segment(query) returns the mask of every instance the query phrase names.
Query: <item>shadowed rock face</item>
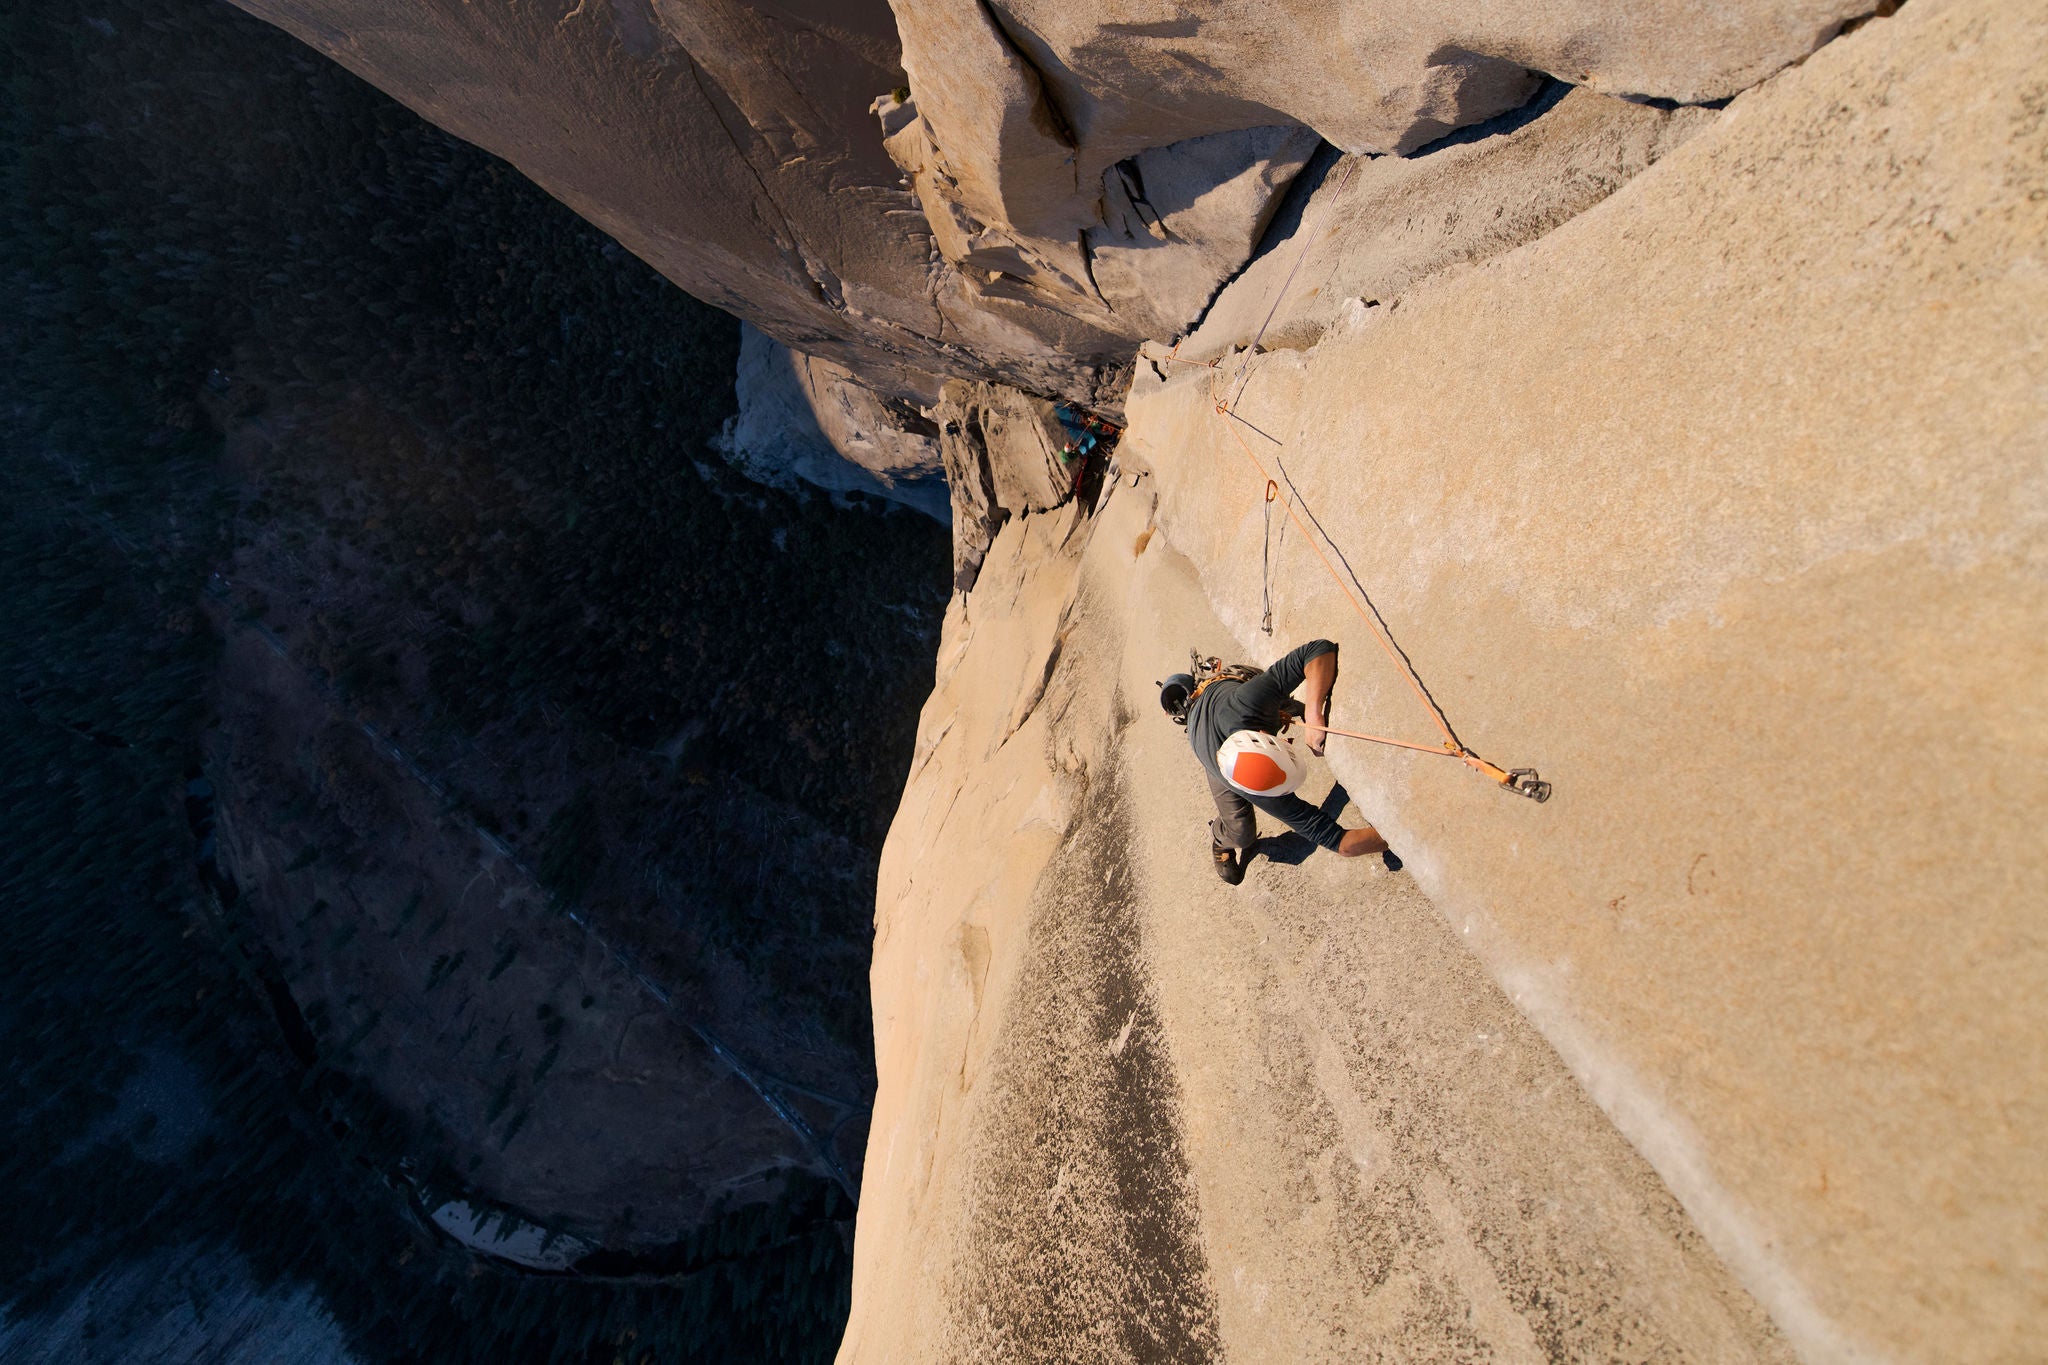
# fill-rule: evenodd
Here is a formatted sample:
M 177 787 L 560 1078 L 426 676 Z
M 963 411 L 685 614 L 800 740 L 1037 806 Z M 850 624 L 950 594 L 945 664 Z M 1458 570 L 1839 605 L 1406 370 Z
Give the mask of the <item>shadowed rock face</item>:
M 240 0 L 461 136 L 500 154 L 694 294 L 738 314 L 790 347 L 844 366 L 887 395 L 930 399 L 934 376 L 987 380 L 1113 408 L 1132 344 L 1182 332 L 1246 256 L 1317 135 L 1351 152 L 1403 152 L 1521 105 L 1544 73 L 1606 91 L 1685 101 L 1725 97 L 1811 50 L 1864 0 L 1755 0 L 1733 7 L 1579 5 L 1475 22 L 1463 6 L 1341 7 L 1334 27 L 1323 5 L 1071 6 L 1036 0 L 1000 5 L 868 0 L 545 0 L 532 6 L 447 0 Z
M 829 361 L 791 351 L 757 329 L 743 326 L 736 390 L 740 411 L 714 442 L 749 478 L 784 488 L 804 483 L 839 496 L 855 493 L 889 500 L 946 522 L 950 511 L 935 426 L 908 400 L 884 398 Z
M 2043 725 L 2043 272 L 2047 10 L 2039 0 L 1925 0 L 1828 44 L 1862 3 L 1562 5 L 1535 14 L 1439 7 L 896 2 L 898 48 L 848 79 L 902 64 L 872 123 L 801 120 L 818 149 L 757 165 L 753 125 L 670 124 L 724 175 L 731 202 L 634 218 L 595 180 L 572 200 L 788 343 L 928 405 L 954 499 L 956 596 L 880 881 L 873 976 L 879 1077 L 845 1360 L 1245 1358 L 1853 1360 L 2024 1356 L 2039 1318 L 2043 1011 Z M 1125 706 L 1194 646 L 1254 658 L 1318 634 L 1346 642 L 1340 721 L 1420 739 L 1429 733 L 1316 551 L 1341 555 L 1470 744 L 1557 782 L 1550 805 L 1516 801 L 1441 758 L 1339 747 L 1330 764 L 1406 858 L 1407 873 L 1273 857 L 1227 894 L 1204 864 L 1202 789 L 1179 734 Z M 448 105 L 537 176 L 595 137 L 592 107 L 623 118 L 676 65 L 711 113 L 749 109 L 755 63 L 691 49 L 767 30 L 652 14 L 647 57 L 613 35 L 625 12 L 556 8 L 529 29 L 442 41 Z M 1099 506 L 1045 460 L 1047 395 L 1122 404 L 1120 367 L 1142 335 L 1117 474 Z M 300 7 L 306 31 L 367 71 L 404 46 L 354 0 Z M 586 101 L 545 129 L 494 83 L 509 60 Z M 843 173 L 820 240 L 760 186 Z M 563 76 L 531 54 L 561 19 Z M 785 250 L 725 237 L 752 221 Z
M 867 109 L 873 98 L 903 81 L 892 17 L 880 0 L 753 5 L 727 0 L 654 5 L 645 0 L 477 5 L 461 0 L 258 0 L 243 7 L 289 30 L 442 126 L 504 157 L 691 293 L 740 315 L 805 352 L 858 361 L 872 384 L 906 392 L 949 365 L 930 279 L 929 246 L 916 201 L 899 185 Z

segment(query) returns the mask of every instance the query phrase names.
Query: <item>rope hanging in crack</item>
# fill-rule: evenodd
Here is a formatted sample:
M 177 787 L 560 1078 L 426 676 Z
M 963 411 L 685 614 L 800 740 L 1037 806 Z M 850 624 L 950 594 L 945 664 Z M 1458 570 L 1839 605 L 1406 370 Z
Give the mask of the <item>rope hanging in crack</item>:
M 1294 482 L 1276 456 L 1281 476 L 1287 480 L 1289 499 L 1286 509 L 1335 583 L 1405 679 L 1444 736 L 1440 748 L 1382 736 L 1325 728 L 1328 734 L 1457 759 L 1510 792 L 1542 803 L 1550 798 L 1553 789 L 1533 768 L 1504 769 L 1479 756 L 1459 739 L 1407 655 L 1392 638 L 1384 620 L 1335 543 L 1310 510 L 1313 532 L 1294 507 L 1298 503 L 1308 510 Z M 1217 393 L 1222 374 L 1222 361 L 1192 361 L 1179 356 L 1180 343 L 1176 343 L 1166 360 L 1210 369 L 1209 386 L 1213 409 L 1265 483 L 1265 536 L 1262 558 L 1263 615 L 1261 629 L 1268 637 L 1273 633 L 1271 590 L 1271 508 L 1279 487 L 1237 429 L 1237 424 L 1250 425 L 1232 411 L 1249 384 L 1249 368 L 1322 227 L 1342 195 L 1358 162 L 1354 157 L 1323 206 L 1313 231 L 1304 230 L 1302 245 L 1264 320 L 1243 352 L 1229 384 L 1237 390 L 1228 400 Z M 1326 541 L 1342 562 L 1352 584 L 1348 588 L 1322 544 Z
M 1326 201 L 1317 219 L 1315 232 L 1304 229 L 1302 246 L 1267 314 L 1246 350 L 1232 381 L 1238 391 L 1231 401 L 1241 397 L 1249 365 L 1263 338 L 1275 317 L 1321 228 L 1334 209 L 1359 161 L 1356 156 L 1347 160 L 1344 172 L 1335 189 Z
M 1277 484 L 1269 479 L 1266 484 L 1263 502 L 1264 537 L 1262 552 L 1262 576 L 1263 610 L 1261 629 L 1268 638 L 1273 634 L 1271 582 L 1272 508 L 1277 494 Z
M 1289 500 L 1285 510 L 1299 528 L 1337 586 L 1407 682 L 1444 737 L 1440 748 L 1380 736 L 1330 729 L 1329 734 L 1458 759 L 1507 790 L 1541 803 L 1549 799 L 1553 788 L 1533 769 L 1504 769 L 1479 756 L 1458 738 L 1442 711 L 1428 691 L 1409 657 L 1393 640 L 1388 627 L 1353 572 L 1349 587 L 1322 543 L 1326 540 L 1341 560 L 1344 556 L 1310 512 L 1314 530 L 1296 509 L 1296 502 L 1307 508 L 1283 463 L 1279 468 L 1288 485 Z M 1236 427 L 1248 424 L 1233 411 L 1233 403 L 1215 395 L 1216 372 L 1211 373 L 1211 394 L 1214 411 L 1265 483 L 1268 524 L 1270 529 L 1270 508 L 1279 486 Z M 1265 568 L 1266 616 L 1263 628 L 1271 634 L 1270 559 L 1270 532 L 1269 528 Z

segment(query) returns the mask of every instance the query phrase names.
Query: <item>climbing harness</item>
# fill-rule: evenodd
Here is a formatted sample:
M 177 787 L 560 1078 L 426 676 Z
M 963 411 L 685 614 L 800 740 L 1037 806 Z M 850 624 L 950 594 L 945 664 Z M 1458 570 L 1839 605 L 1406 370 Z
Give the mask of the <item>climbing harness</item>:
M 1258 676 L 1263 670 L 1256 666 L 1245 664 L 1225 665 L 1218 657 L 1202 655 L 1198 649 L 1190 649 L 1190 673 L 1194 680 L 1193 689 L 1186 704 L 1191 708 L 1196 698 L 1213 683 L 1226 680 L 1244 682 Z
M 1504 769 L 1479 756 L 1459 739 L 1412 664 L 1396 644 L 1354 574 L 1349 588 L 1321 542 L 1331 539 L 1318 523 L 1313 531 L 1297 509 L 1298 491 L 1281 463 L 1279 476 L 1286 480 L 1288 500 L 1284 509 L 1322 562 L 1328 574 L 1410 686 L 1444 737 L 1439 747 L 1386 737 L 1323 727 L 1324 733 L 1418 752 L 1456 758 L 1511 793 L 1542 803 L 1552 796 L 1552 785 L 1533 768 Z M 1301 249 L 1259 330 L 1245 350 L 1230 383 L 1237 392 L 1227 399 L 1217 392 L 1222 367 L 1215 361 L 1194 361 L 1178 357 L 1178 344 L 1166 358 L 1177 363 L 1209 368 L 1212 408 L 1263 481 L 1266 530 L 1263 569 L 1264 603 L 1263 632 L 1271 635 L 1271 510 L 1281 488 L 1236 427 L 1244 422 L 1233 411 L 1249 382 L 1249 366 L 1318 234 L 1305 232 Z M 1318 231 L 1349 179 L 1354 161 L 1333 193 L 1317 223 Z

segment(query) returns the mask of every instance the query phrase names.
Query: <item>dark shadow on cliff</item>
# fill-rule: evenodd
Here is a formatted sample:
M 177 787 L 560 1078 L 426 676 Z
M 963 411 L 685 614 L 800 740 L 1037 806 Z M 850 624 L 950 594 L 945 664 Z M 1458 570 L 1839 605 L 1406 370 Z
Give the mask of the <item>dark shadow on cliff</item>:
M 662 1359 L 826 1360 L 844 1320 L 850 1251 L 843 1208 L 820 1238 L 790 1236 L 797 1206 L 766 1196 L 718 1215 L 719 1264 L 675 1286 L 536 1280 L 452 1248 L 410 1217 L 396 1184 L 533 1142 L 557 1038 L 574 1041 L 590 1006 L 546 993 L 581 947 L 508 936 L 483 897 L 346 897 L 412 818 L 363 775 L 400 744 L 435 796 L 420 821 L 482 832 L 535 867 L 558 908 L 588 907 L 665 991 L 700 993 L 797 1080 L 825 1089 L 794 1037 L 868 1087 L 866 957 L 874 855 L 901 784 L 945 597 L 943 531 L 746 485 L 703 448 L 730 409 L 735 324 L 685 296 L 500 163 L 438 131 L 273 29 L 210 0 L 0 9 L 12 88 L 0 108 L 0 411 L 0 814 L 11 834 L 0 860 L 0 1031 L 11 1062 L 0 1077 L 0 1293 L 17 1319 L 60 1311 L 91 1285 L 179 1244 L 232 1255 L 258 1289 L 309 1284 L 363 1360 L 610 1360 L 625 1331 Z M 221 752 L 223 701 L 252 695 L 223 665 L 222 636 L 258 640 L 331 688 L 337 716 L 303 749 L 246 743 L 204 774 L 223 811 L 268 839 L 280 890 L 264 907 L 190 816 L 191 766 Z M 490 1138 L 458 1150 L 452 1124 L 391 1108 L 376 1083 L 408 1074 L 407 1048 L 462 1038 L 459 999 L 540 983 L 478 1042 L 491 1071 L 445 1101 Z M 154 1048 L 188 1060 L 209 1121 L 180 1163 L 152 1161 L 171 1118 L 123 1111 L 121 1095 Z M 394 1001 L 423 999 L 446 1036 L 393 1032 Z M 364 975 L 367 948 L 407 955 L 403 982 Z M 651 1227 L 643 1209 L 628 1246 L 686 1243 L 689 1229 Z M 755 762 L 739 785 L 719 765 L 739 745 Z
M 1409 159 L 1419 159 L 1454 147 L 1468 145 L 1515 132 L 1531 124 L 1555 107 L 1574 87 L 1563 81 L 1545 75 L 1530 99 L 1516 108 L 1486 121 L 1455 130 L 1409 153 Z

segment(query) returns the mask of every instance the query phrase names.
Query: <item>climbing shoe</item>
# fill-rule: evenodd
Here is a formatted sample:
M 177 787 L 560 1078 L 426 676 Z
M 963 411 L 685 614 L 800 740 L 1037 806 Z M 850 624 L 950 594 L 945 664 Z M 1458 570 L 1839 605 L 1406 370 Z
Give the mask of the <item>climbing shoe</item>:
M 1222 847 L 1212 841 L 1212 861 L 1218 876 L 1227 884 L 1234 886 L 1241 883 L 1245 874 L 1245 868 L 1236 851 Z

